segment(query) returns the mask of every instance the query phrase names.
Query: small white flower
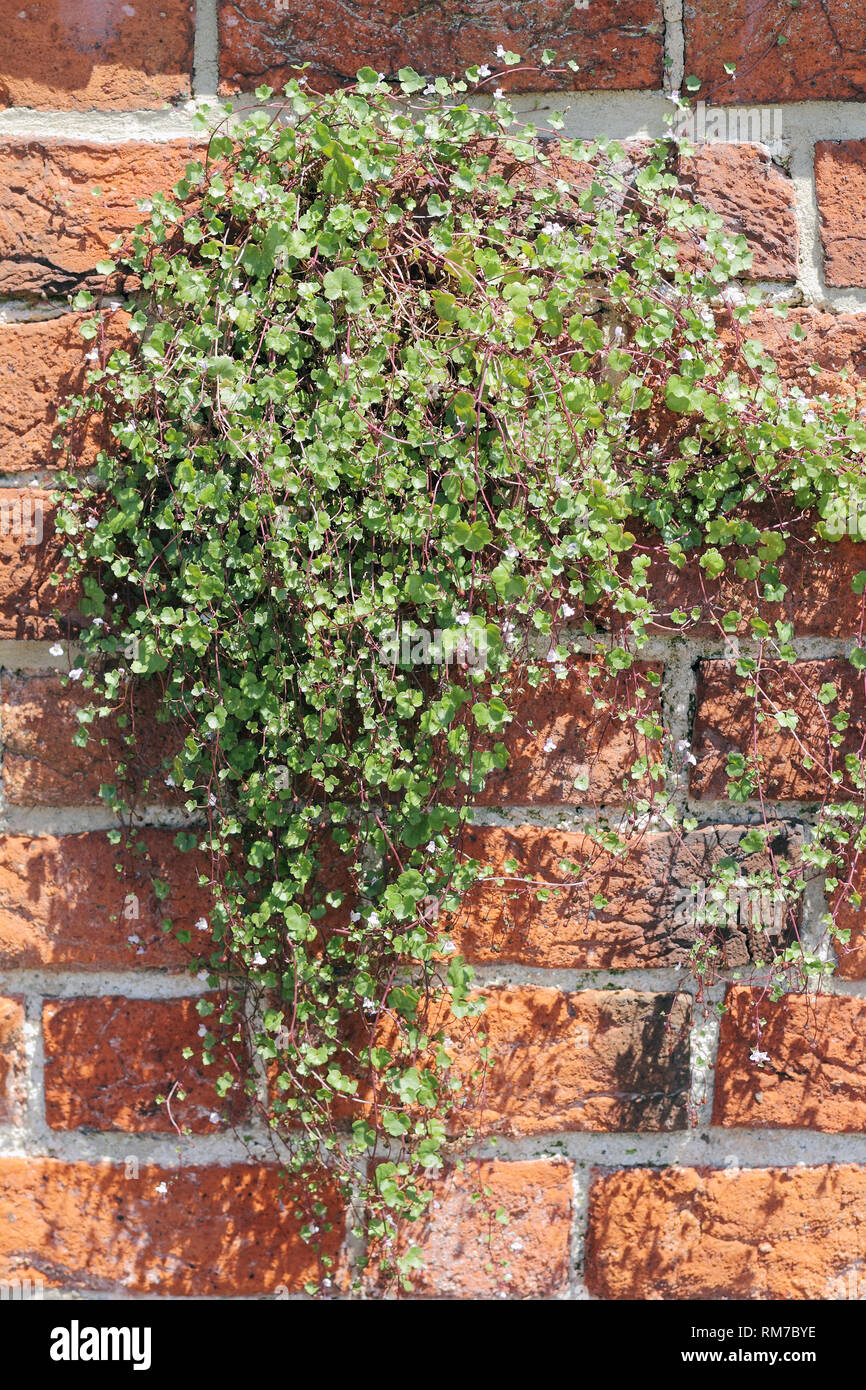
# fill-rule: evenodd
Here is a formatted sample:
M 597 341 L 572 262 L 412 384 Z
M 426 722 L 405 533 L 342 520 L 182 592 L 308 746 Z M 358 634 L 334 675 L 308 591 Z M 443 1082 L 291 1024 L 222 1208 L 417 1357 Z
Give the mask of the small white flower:
M 221 1117 L 218 1112 L 214 1111 L 209 1114 L 209 1121 L 213 1124 L 219 1124 L 221 1121 Z
M 207 1030 L 206 1026 L 202 1024 L 198 1029 L 198 1037 L 203 1038 L 207 1035 Z
M 547 653 L 546 660 L 549 664 L 554 664 L 560 661 L 560 658 L 554 649 L 552 649 Z
M 96 529 L 98 525 L 98 518 L 91 517 L 86 520 L 86 527 L 92 530 Z
M 207 921 L 204 917 L 200 917 L 195 924 L 195 929 L 199 931 L 209 931 L 209 926 Z
M 762 1051 L 756 1047 L 750 1054 L 750 1060 L 758 1064 L 771 1061 L 768 1053 Z
M 442 953 L 448 955 L 453 953 L 457 950 L 455 945 L 451 940 L 447 940 L 442 943 L 441 950 Z
M 175 785 L 176 785 L 172 775 L 168 775 L 164 780 L 166 786 L 174 789 Z
M 140 937 L 136 935 L 130 935 L 126 938 L 129 944 L 138 945 L 140 942 Z
M 381 924 L 381 920 L 377 912 L 372 912 L 369 916 L 367 924 L 377 929 Z
M 424 95 L 430 95 L 435 94 L 436 90 L 435 85 L 428 83 L 424 90 Z
M 162 1195 L 166 1195 L 168 1190 L 167 1184 L 163 1181 L 156 1185 L 154 1190 L 157 1194 Z
M 207 972 L 203 971 L 198 971 L 196 978 L 203 982 L 207 982 L 208 978 L 209 978 Z
M 486 64 L 482 64 L 478 70 L 480 78 L 487 78 L 491 76 L 491 71 L 490 67 Z
M 217 805 L 217 800 L 214 794 L 210 793 L 208 799 L 208 805 L 212 808 Z
M 563 603 L 561 611 L 564 618 L 569 618 L 574 615 L 575 611 L 574 607 L 567 603 Z
M 804 421 L 811 423 L 815 421 L 817 418 L 816 412 L 809 410 L 804 413 Z
M 555 751 L 557 747 L 557 745 L 553 739 L 548 738 L 544 745 L 544 752 L 549 753 Z
M 518 557 L 519 552 L 516 546 L 509 544 L 505 550 L 505 556 L 510 559 L 514 559 Z
M 555 239 L 562 232 L 562 225 L 557 222 L 547 221 L 542 228 L 543 233 L 552 239 Z
M 352 357 L 347 353 L 341 353 L 341 363 L 344 365 L 351 365 L 353 361 Z
M 56 643 L 49 648 L 49 653 L 54 657 L 62 657 L 64 653 L 62 645 L 58 643 Z
M 506 50 L 502 44 L 498 44 L 495 51 L 497 57 L 504 58 L 506 53 Z
M 378 76 L 378 82 L 381 83 L 385 81 L 385 74 L 383 73 L 379 73 Z
M 431 853 L 435 853 L 437 848 L 433 840 L 430 840 L 426 846 L 426 852 Z
M 499 100 L 503 99 L 504 95 L 503 89 L 501 87 L 497 87 L 494 91 L 493 95 L 494 99 Z
M 92 626 L 97 629 L 102 628 L 105 624 L 104 619 L 98 617 L 93 619 Z
M 350 922 L 356 922 L 360 920 L 361 916 L 360 912 L 355 911 L 350 913 Z
M 97 350 L 93 350 L 85 355 L 85 360 L 90 361 L 99 361 L 99 354 Z
M 83 668 L 73 668 L 68 673 L 70 680 L 76 681 L 80 679 L 83 674 Z
M 253 964 L 257 966 L 265 966 L 267 963 L 265 956 L 258 950 L 253 957 Z
M 455 621 L 457 625 L 464 626 L 468 625 L 471 620 L 471 614 L 468 612 L 462 612 L 456 616 Z

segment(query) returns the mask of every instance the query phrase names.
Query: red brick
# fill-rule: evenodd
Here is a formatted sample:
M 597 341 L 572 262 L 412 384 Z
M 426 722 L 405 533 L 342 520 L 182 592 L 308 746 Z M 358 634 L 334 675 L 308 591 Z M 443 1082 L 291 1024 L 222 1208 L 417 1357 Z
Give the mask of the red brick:
M 95 5 L 83 3 L 71 7 L 62 0 L 0 0 L 0 26 L 6 40 L 0 64 L 0 105 L 52 109 L 135 109 L 160 107 L 164 102 L 189 97 L 192 60 L 194 5 L 187 0 L 135 0 L 133 5 L 115 0 Z
M 157 694 L 150 687 L 140 695 L 135 706 L 135 745 L 131 756 L 125 750 L 120 732 L 109 718 L 89 726 L 91 737 L 87 747 L 81 748 L 71 742 L 78 727 L 76 712 L 90 703 L 89 693 L 76 683 L 62 687 L 58 677 L 50 675 L 29 677 L 9 676 L 2 681 L 0 709 L 4 744 L 3 776 L 7 803 L 14 805 L 100 805 L 99 786 L 114 783 L 118 756 L 127 757 L 134 787 L 143 790 L 150 782 L 149 800 L 168 800 L 162 772 L 163 759 L 171 755 L 173 739 L 179 745 L 178 731 L 156 723 L 153 714 Z
M 750 323 L 741 327 L 743 337 L 760 339 L 775 363 L 784 384 L 798 387 L 810 395 L 825 391 L 832 395 L 860 394 L 866 382 L 866 315 L 858 313 L 834 313 L 803 306 L 789 308 L 784 319 L 769 308 L 755 311 Z M 791 328 L 803 329 L 804 336 L 799 340 L 791 336 Z M 810 368 L 821 368 L 817 374 Z
M 419 7 L 408 0 L 388 0 L 348 11 L 336 0 L 317 5 L 301 0 L 278 9 L 268 0 L 220 0 L 221 90 L 226 93 L 253 89 L 264 81 L 278 90 L 306 61 L 311 85 L 321 91 L 351 81 L 360 67 L 373 63 L 389 77 L 408 64 L 423 73 L 462 74 L 467 65 L 487 63 L 498 73 L 497 44 L 520 54 L 527 64 L 538 65 L 544 48 L 553 48 L 560 68 L 569 60 L 577 61 L 579 72 L 566 71 L 558 76 L 530 71 L 497 78 L 496 82 L 513 90 L 538 90 L 557 85 L 581 89 L 638 89 L 662 86 L 662 9 L 658 0 L 633 0 L 625 6 L 617 0 L 595 0 L 585 9 L 562 5 L 561 0 L 475 1 Z
M 18 997 L 0 997 L 0 1124 L 23 1124 L 26 1107 L 26 1091 L 27 1059 L 24 1033 L 25 1019 L 23 1000 Z
M 705 883 L 719 858 L 736 855 L 744 830 L 733 826 L 711 826 L 678 839 L 673 834 L 652 832 L 634 836 L 626 856 L 620 860 L 600 850 L 583 834 L 524 826 L 469 828 L 464 834 L 463 851 L 503 874 L 504 861 L 515 859 L 518 865 L 501 888 L 489 880 L 476 884 L 468 893 L 452 927 L 457 948 L 475 963 L 509 962 L 553 968 L 596 969 L 668 968 L 686 963 L 696 937 L 690 885 Z M 734 922 L 725 929 L 724 961 L 727 966 L 743 965 L 750 959 L 751 921 Z M 516 882 L 526 878 L 540 886 L 564 881 L 560 865 L 564 859 L 584 866 L 585 887 L 550 894 L 548 901 L 537 901 L 536 888 Z M 780 826 L 775 853 L 795 857 L 799 843 Z M 743 857 L 744 872 L 756 871 L 768 865 L 765 854 Z M 605 907 L 595 908 L 592 899 L 599 892 L 608 900 Z
M 114 347 L 124 343 L 125 314 L 108 317 L 103 339 L 84 341 L 79 331 L 85 315 L 68 313 L 52 320 L 11 324 L 0 327 L 0 468 L 6 474 L 68 466 L 67 444 L 74 463 L 82 467 L 93 464 L 97 450 L 105 444 L 105 436 L 92 424 L 83 423 L 61 430 L 57 418 L 60 402 L 84 389 L 86 372 L 92 364 L 86 358 L 93 351 L 103 350 L 106 357 Z M 56 449 L 51 442 L 60 436 L 65 444 Z
M 194 998 L 159 1000 L 106 996 L 46 1001 L 42 1012 L 45 1047 L 45 1103 L 47 1123 L 54 1129 L 118 1130 L 133 1133 L 176 1132 L 177 1128 L 195 1133 L 212 1133 L 225 1127 L 220 1115 L 236 1121 L 244 1109 L 243 1090 L 233 1090 L 225 1100 L 220 1100 L 213 1084 L 224 1072 L 243 1076 L 244 1066 L 241 1045 L 227 1040 L 209 1067 L 203 1064 L 201 1029 L 208 1029 L 220 1038 L 219 1023 L 199 1016 Z M 186 1096 L 171 1095 L 170 1110 L 158 1101 L 158 1096 L 169 1097 L 175 1088 Z M 186 1060 L 181 1052 L 189 1047 L 194 1055 Z
M 815 183 L 822 233 L 825 281 L 830 286 L 866 286 L 866 258 L 862 252 L 866 233 L 866 140 L 848 140 L 839 142 L 819 141 L 815 147 Z
M 47 491 L 29 488 L 0 488 L 0 638 L 46 640 L 70 633 L 78 620 L 77 608 L 80 592 L 77 583 L 65 575 L 56 586 L 51 581 L 52 574 L 63 575 L 62 553 L 63 539 L 55 533 L 56 509 Z
M 55 967 L 70 969 L 118 970 L 132 967 L 181 969 L 193 953 L 210 943 L 210 937 L 195 930 L 195 922 L 208 916 L 212 904 L 209 890 L 196 885 L 201 860 L 174 847 L 174 832 L 150 830 L 135 836 L 146 847 L 143 856 L 111 844 L 104 832 L 44 836 L 8 835 L 0 837 L 0 969 Z M 183 946 L 174 934 L 161 931 L 161 921 L 170 917 L 176 929 L 192 932 L 190 947 Z M 159 902 L 152 887 L 154 878 L 170 883 L 169 898 Z
M 837 975 L 844 979 L 866 979 L 866 907 L 856 908 L 850 901 L 850 891 L 858 892 L 866 903 L 866 868 L 860 857 L 854 865 L 849 862 L 847 867 L 837 874 L 840 880 L 839 888 L 831 895 L 836 927 L 851 934 L 847 944 L 836 943 Z M 850 875 L 850 889 L 847 881 Z
M 754 256 L 750 274 L 754 278 L 774 280 L 795 280 L 798 272 L 798 230 L 796 218 L 796 197 L 792 180 L 782 172 L 758 146 L 747 144 L 723 144 L 707 143 L 697 147 L 693 156 L 679 160 L 679 171 L 682 187 L 693 194 L 696 200 L 721 216 L 728 232 L 744 236 Z
M 291 1185 L 276 1165 L 190 1166 L 176 1169 L 155 1165 L 65 1162 L 48 1158 L 0 1158 L 0 1205 L 5 1215 L 0 1227 L 0 1279 L 42 1278 L 49 1288 L 183 1297 L 258 1295 L 301 1291 L 308 1281 L 320 1279 L 323 1270 L 316 1252 L 300 1238 L 299 1211 L 306 1217 L 306 1195 Z M 339 1262 L 343 1217 L 329 1181 L 323 1178 L 321 1194 L 328 1217 L 318 1217 L 322 1253 Z M 325 1233 L 326 1220 L 334 1227 Z
M 627 990 L 566 993 L 552 988 L 502 988 L 486 990 L 487 1008 L 481 1016 L 461 1023 L 442 1011 L 435 1021 L 453 1041 L 456 1070 L 466 1082 L 461 1108 L 452 1121 L 455 1129 L 476 1128 L 483 1132 L 516 1135 L 587 1131 L 664 1131 L 685 1127 L 689 1080 L 689 1006 L 687 998 Z M 484 1046 L 491 1062 L 485 1068 L 479 1056 Z
M 801 0 L 795 9 L 788 0 L 699 0 L 685 8 L 686 57 L 685 71 L 702 79 L 701 96 L 712 102 L 772 102 L 818 100 L 859 100 L 866 92 L 866 17 L 857 2 L 825 3 L 821 0 Z M 729 78 L 723 70 L 724 63 L 735 63 L 737 72 Z
M 698 797 L 725 797 L 727 785 L 726 762 L 730 752 L 749 754 L 756 751 L 761 761 L 763 795 L 770 799 L 823 799 L 831 788 L 826 776 L 831 767 L 844 772 L 844 756 L 860 752 L 866 726 L 862 676 L 842 659 L 818 659 L 788 663 L 766 660 L 761 669 L 761 696 L 757 707 L 767 715 L 763 723 L 754 724 L 756 700 L 745 693 L 746 678 L 735 675 L 735 662 L 718 660 L 700 662 L 693 750 L 698 760 L 691 777 L 691 793 Z M 829 749 L 827 719 L 840 712 L 850 714 L 851 720 L 840 749 Z M 795 710 L 800 723 L 795 731 L 779 727 L 769 710 L 774 706 L 781 711 Z M 836 685 L 838 697 L 831 706 L 823 706 L 815 697 L 824 682 Z M 804 748 L 816 761 L 812 770 L 804 767 Z M 844 776 L 839 792 L 847 785 Z
M 855 638 L 866 616 L 863 597 L 852 590 L 852 579 L 866 568 L 866 544 L 845 536 L 829 543 L 816 536 L 817 515 L 787 521 L 791 508 L 784 510 L 765 507 L 748 517 L 755 526 L 785 538 L 786 550 L 773 566 L 786 590 L 780 601 L 769 601 L 763 597 L 764 580 L 750 581 L 738 578 L 735 567 L 738 559 L 751 559 L 755 548 L 733 545 L 720 548 L 727 567 L 718 579 L 710 579 L 699 563 L 702 548 L 689 551 L 686 564 L 680 570 L 669 561 L 667 550 L 657 533 L 648 532 L 641 540 L 641 551 L 650 555 L 649 590 L 657 630 L 726 639 L 721 620 L 735 612 L 741 616 L 734 631 L 740 636 L 753 637 L 751 618 L 763 620 L 775 632 L 776 622 L 791 623 L 796 635 L 829 638 Z M 688 624 L 681 626 L 672 621 L 671 614 L 677 611 L 688 613 Z M 690 615 L 695 608 L 701 610 L 696 620 Z
M 654 663 L 639 663 L 617 677 L 589 677 L 589 662 L 578 658 L 570 663 L 568 676 L 559 681 L 551 672 L 537 689 L 528 688 L 515 696 L 512 706 L 514 717 L 501 739 L 511 756 L 507 768 L 491 773 L 482 792 L 472 798 L 480 805 L 538 805 L 595 801 L 619 805 L 635 794 L 636 784 L 630 778 L 631 768 L 641 755 L 658 762 L 658 743 L 651 743 L 634 729 L 631 716 L 621 720 L 617 715 L 638 705 L 643 714 L 658 715 L 657 687 L 649 684 L 648 675 L 662 669 Z M 575 778 L 589 776 L 589 792 L 575 789 Z M 611 708 L 595 709 L 594 699 L 605 699 Z M 479 746 L 488 746 L 499 740 L 478 740 Z M 548 741 L 556 746 L 549 752 L 544 748 Z
M 0 294 L 64 293 L 94 270 L 96 263 L 107 255 L 112 241 L 139 223 L 144 215 L 137 205 L 137 200 L 171 187 L 184 172 L 186 164 L 202 152 L 202 147 L 189 139 L 158 143 L 132 141 L 113 145 L 51 139 L 6 138 L 0 145 Z
M 866 1166 L 826 1165 L 811 1168 L 707 1169 L 682 1168 L 621 1170 L 597 1176 L 591 1190 L 586 1256 L 588 1289 L 597 1298 L 623 1300 L 825 1299 L 833 1296 L 850 1272 L 861 1268 L 866 1229 Z
M 467 1299 L 514 1298 L 555 1298 L 567 1291 L 572 1211 L 572 1172 L 569 1163 L 544 1161 L 486 1162 L 469 1160 L 463 1170 L 454 1169 L 432 1183 L 433 1203 L 421 1220 L 401 1227 L 393 1250 L 383 1254 L 384 1259 L 405 1254 L 410 1246 L 419 1248 L 425 1262 L 412 1283 L 412 1296 Z M 376 1256 L 380 1254 L 375 1247 L 368 1288 L 375 1298 L 381 1286 Z M 507 1222 L 495 1219 L 497 1211 L 505 1214 Z
M 726 1126 L 796 1128 L 833 1132 L 861 1132 L 866 1124 L 866 1001 L 839 996 L 788 995 L 773 1003 L 760 990 L 741 987 L 729 990 L 726 999 L 727 1012 L 723 1015 L 715 1086 L 713 1123 Z M 757 1047 L 770 1058 L 759 1065 L 749 1057 Z

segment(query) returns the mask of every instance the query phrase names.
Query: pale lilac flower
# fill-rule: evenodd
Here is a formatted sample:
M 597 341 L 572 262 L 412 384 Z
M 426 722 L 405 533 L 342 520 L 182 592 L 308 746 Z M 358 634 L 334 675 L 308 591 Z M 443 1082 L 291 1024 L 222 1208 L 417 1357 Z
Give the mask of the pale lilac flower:
M 768 1053 L 762 1051 L 756 1047 L 750 1054 L 750 1060 L 758 1064 L 771 1061 Z

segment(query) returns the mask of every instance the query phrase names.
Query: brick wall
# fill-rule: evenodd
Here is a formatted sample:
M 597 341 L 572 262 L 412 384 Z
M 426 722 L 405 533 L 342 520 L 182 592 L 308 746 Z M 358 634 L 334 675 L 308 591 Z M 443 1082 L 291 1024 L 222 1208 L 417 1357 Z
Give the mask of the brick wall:
M 662 132 L 669 90 L 693 72 L 704 80 L 704 142 L 682 177 L 751 242 L 756 274 L 805 331 L 796 344 L 766 315 L 762 329 L 788 380 L 810 387 L 810 362 L 826 368 L 820 388 L 856 390 L 866 373 L 866 18 L 857 5 L 816 0 L 638 0 L 472 0 L 422 7 L 399 0 L 350 11 L 337 0 L 113 0 L 77 7 L 51 0 L 0 0 L 0 363 L 0 720 L 3 739 L 0 922 L 0 1280 L 39 1278 L 62 1292 L 293 1297 L 318 1273 L 257 1123 L 230 1130 L 202 1070 L 180 1071 L 182 1047 L 198 1040 L 194 995 L 206 987 L 184 971 L 184 950 L 164 937 L 142 864 L 118 875 L 97 790 L 104 770 L 71 745 L 75 698 L 58 684 L 56 601 L 49 487 L 57 397 L 74 383 L 81 356 L 69 294 L 92 274 L 113 236 L 136 220 L 135 199 L 174 180 L 193 147 L 191 102 L 282 82 L 305 60 L 322 83 L 337 84 L 366 60 L 389 72 L 410 61 L 420 70 L 490 60 L 498 43 L 536 58 L 547 45 L 580 65 L 567 96 L 550 85 L 537 104 L 565 106 L 567 134 L 635 139 Z M 690 944 L 674 909 L 675 891 L 689 877 L 660 833 L 614 878 L 601 918 L 586 903 L 521 905 L 510 912 L 479 891 L 457 927 L 491 1002 L 487 1023 L 497 1063 L 483 1103 L 499 1142 L 480 1167 L 443 1178 L 418 1241 L 428 1259 L 420 1291 L 430 1295 L 630 1299 L 850 1297 L 866 1261 L 866 949 L 856 935 L 827 997 L 765 1007 L 767 1067 L 750 1064 L 750 991 L 723 978 L 708 993 L 729 1006 L 721 1027 L 694 1001 L 682 967 Z M 594 793 L 608 799 L 627 749 L 603 731 L 576 691 L 537 707 L 538 741 L 522 746 L 493 800 L 511 809 L 482 811 L 473 842 L 492 861 L 514 855 L 539 874 L 581 840 L 582 810 L 560 804 L 577 771 L 593 758 Z M 663 670 L 661 707 L 677 737 L 692 739 L 696 759 L 680 789 L 699 822 L 691 846 L 712 857 L 755 812 L 724 802 L 719 750 L 748 736 L 725 646 L 700 633 L 689 640 L 656 636 L 647 657 Z M 787 607 L 807 680 L 847 682 L 843 655 L 861 622 L 849 577 L 866 566 L 864 548 L 847 542 L 792 569 Z M 204 909 L 187 863 L 174 851 L 164 809 L 154 804 L 146 837 L 150 863 L 175 886 L 174 917 L 191 929 Z M 773 748 L 775 816 L 789 839 L 809 835 L 813 787 L 780 736 Z M 334 1291 L 344 1286 L 354 1250 L 343 1214 L 324 1184 Z M 471 1199 L 480 1179 L 510 1220 L 491 1245 L 488 1219 Z M 172 1113 L 192 1133 L 180 1143 L 157 1096 L 179 1079 L 187 1092 Z M 805 940 L 816 938 L 824 901 L 811 889 L 802 909 Z M 866 728 L 862 696 L 846 696 L 858 744 Z M 671 604 L 690 602 L 690 574 L 671 578 Z M 76 594 L 66 584 L 60 605 L 71 614 Z M 143 765 L 160 756 L 143 741 Z

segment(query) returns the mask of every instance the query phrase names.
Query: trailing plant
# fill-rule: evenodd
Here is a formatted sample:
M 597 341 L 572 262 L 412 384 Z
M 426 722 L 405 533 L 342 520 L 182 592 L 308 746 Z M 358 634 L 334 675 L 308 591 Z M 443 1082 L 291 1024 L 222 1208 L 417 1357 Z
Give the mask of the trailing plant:
M 461 916 L 480 882 L 504 896 L 569 894 L 603 914 L 605 872 L 658 827 L 685 846 L 698 821 L 687 793 L 693 753 L 659 686 L 658 640 L 709 629 L 738 652 L 735 667 L 755 711 L 753 744 L 728 756 L 727 795 L 751 813 L 738 853 L 718 859 L 693 935 L 692 967 L 702 981 L 726 963 L 729 889 L 748 887 L 782 905 L 782 922 L 754 921 L 751 971 L 777 994 L 827 973 L 822 954 L 798 941 L 798 906 L 809 874 L 845 875 L 866 842 L 862 763 L 835 686 L 805 693 L 821 714 L 820 737 L 777 698 L 766 663 L 794 661 L 793 628 L 779 617 L 786 549 L 806 543 L 794 523 L 862 503 L 864 426 L 840 402 L 786 388 L 748 322 L 759 295 L 730 289 L 751 263 L 746 243 L 680 192 L 675 145 L 566 140 L 555 116 L 544 129 L 520 120 L 485 69 L 455 82 L 403 70 L 393 86 L 365 68 L 351 88 L 318 95 L 300 78 L 241 118 L 226 108 L 173 192 L 153 198 L 144 222 L 105 265 L 102 300 L 79 293 L 93 365 L 67 416 L 74 429 L 102 427 L 102 446 L 91 474 L 64 476 L 60 522 L 69 563 L 83 571 L 80 741 L 100 740 L 110 719 L 128 743 L 106 797 L 133 841 L 144 809 L 173 788 L 187 818 L 176 843 L 197 853 L 214 906 L 200 938 L 180 933 L 220 1003 L 203 997 L 204 1053 L 226 1098 L 243 1091 L 264 1117 L 285 1164 L 319 1198 L 332 1180 L 349 1192 L 385 1276 L 408 1278 L 418 1259 L 405 1225 L 424 1214 L 440 1166 L 478 1138 L 490 1117 L 484 1002 L 462 948 Z M 513 864 L 486 866 L 466 850 L 466 823 L 510 798 L 518 745 L 524 774 L 538 763 L 585 831 L 586 854 L 545 883 Z M 766 720 L 801 742 L 804 766 L 819 770 L 825 815 L 796 855 L 778 840 L 757 735 Z M 553 734 L 540 745 L 531 712 L 545 698 L 582 712 L 589 751 L 577 775 Z M 135 712 L 149 699 L 166 727 L 164 764 L 143 766 Z M 110 317 L 124 303 L 130 338 L 119 347 Z M 698 576 L 691 602 L 671 601 L 680 576 Z M 866 647 L 851 652 L 854 679 L 862 685 Z M 621 749 L 613 772 L 603 757 L 603 737 Z M 722 583 L 730 576 L 742 601 L 734 608 Z

